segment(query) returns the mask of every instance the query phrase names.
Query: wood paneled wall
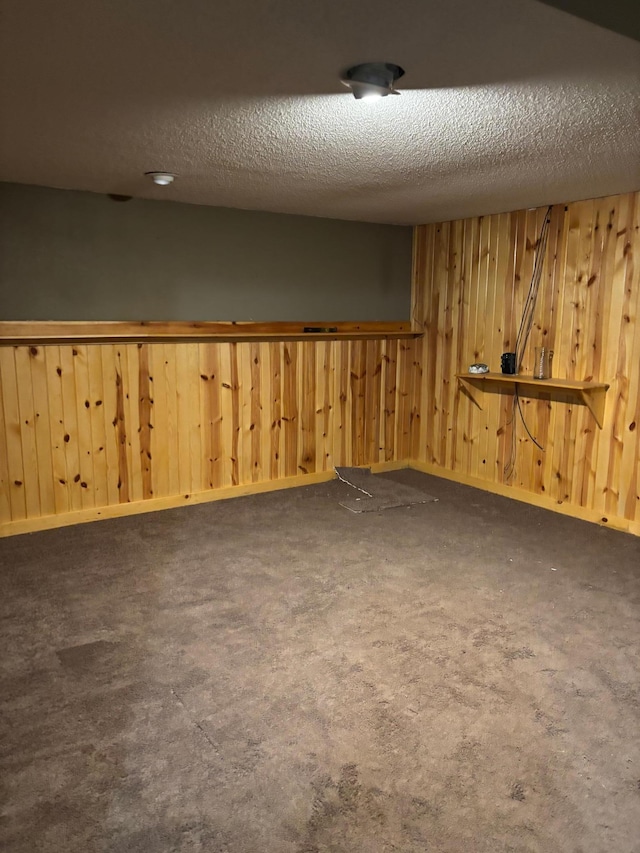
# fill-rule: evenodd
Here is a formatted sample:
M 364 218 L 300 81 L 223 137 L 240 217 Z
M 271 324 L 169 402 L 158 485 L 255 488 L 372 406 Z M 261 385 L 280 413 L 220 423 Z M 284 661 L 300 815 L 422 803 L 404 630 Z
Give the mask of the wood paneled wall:
M 414 315 L 426 333 L 419 347 L 411 447 L 413 461 L 424 470 L 640 534 L 640 198 L 640 193 L 553 206 L 548 244 L 533 328 L 521 373 L 533 374 L 533 347 L 544 345 L 554 350 L 553 376 L 610 383 L 606 398 L 604 428 L 600 431 L 587 408 L 574 397 L 540 392 L 521 401 L 528 428 L 544 448 L 542 453 L 527 436 L 520 420 L 514 416 L 511 392 L 492 393 L 455 380 L 472 362 L 485 361 L 493 371 L 500 371 L 500 353 L 515 350 L 515 340 L 533 270 L 537 241 L 547 208 L 423 226 L 416 229 L 414 252 Z M 510 478 L 506 472 L 514 428 L 516 432 L 515 470 Z
M 334 465 L 378 465 L 391 467 L 409 456 L 410 410 L 415 341 L 385 339 L 230 343 L 168 343 L 0 346 L 0 531 L 6 534 L 195 501 L 256 490 L 263 485 L 295 484 L 330 478 Z
M 535 390 L 521 400 L 526 423 L 545 451 L 534 446 L 513 411 L 513 395 L 494 386 L 494 393 L 455 379 L 474 361 L 484 361 L 497 371 L 502 351 L 512 351 L 535 261 L 537 241 L 547 208 L 418 227 L 415 234 L 413 323 L 425 331 L 422 339 L 46 344 L 0 346 L 0 535 L 328 479 L 335 465 L 411 466 L 479 487 L 640 534 L 640 193 L 553 207 L 539 299 L 522 373 L 532 374 L 534 346 L 543 344 L 554 349 L 553 376 L 609 383 L 602 431 L 581 401 L 560 391 Z M 514 438 L 516 450 L 513 474 L 505 471 Z

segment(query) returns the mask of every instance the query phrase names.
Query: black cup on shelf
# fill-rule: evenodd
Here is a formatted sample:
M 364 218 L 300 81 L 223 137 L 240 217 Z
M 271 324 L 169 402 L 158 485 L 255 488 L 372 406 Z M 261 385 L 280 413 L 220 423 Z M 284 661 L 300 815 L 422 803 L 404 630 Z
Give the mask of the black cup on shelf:
M 501 357 L 501 370 L 503 374 L 516 374 L 516 353 L 512 352 L 504 352 Z

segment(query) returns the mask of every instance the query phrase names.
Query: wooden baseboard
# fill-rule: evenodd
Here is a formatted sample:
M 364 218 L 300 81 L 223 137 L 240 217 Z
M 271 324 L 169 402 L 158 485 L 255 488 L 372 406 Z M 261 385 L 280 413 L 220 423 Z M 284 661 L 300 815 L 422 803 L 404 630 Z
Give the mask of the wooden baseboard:
M 603 516 L 595 510 L 582 507 L 567 503 L 559 503 L 549 498 L 532 493 L 520 488 L 486 481 L 420 461 L 411 460 L 408 467 L 414 470 L 513 499 L 562 514 L 640 536 L 640 522 L 630 520 L 617 516 Z
M 193 493 L 152 499 L 88 509 L 61 514 L 14 521 L 0 524 L 0 537 L 10 536 L 114 518 L 233 498 L 331 481 L 336 478 L 335 472 L 331 470 L 323 472 L 305 474 L 274 480 L 233 486 Z M 364 467 L 370 468 L 374 474 L 409 468 L 408 461 L 389 462 L 373 463 Z

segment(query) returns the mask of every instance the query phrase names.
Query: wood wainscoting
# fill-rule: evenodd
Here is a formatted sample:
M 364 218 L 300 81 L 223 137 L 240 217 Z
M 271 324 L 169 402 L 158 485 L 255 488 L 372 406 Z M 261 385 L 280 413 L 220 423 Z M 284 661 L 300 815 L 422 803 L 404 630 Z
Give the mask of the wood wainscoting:
M 409 455 L 412 388 L 416 341 L 394 339 L 227 342 L 87 343 L 0 345 L 0 536 L 22 532 L 331 479 L 334 465 L 372 465 L 375 471 L 403 467 Z
M 601 430 L 591 409 L 574 393 L 542 386 L 522 388 L 521 404 L 528 428 L 545 450 L 538 449 L 526 433 L 514 407 L 512 388 L 456 379 L 472 362 L 486 362 L 492 371 L 500 371 L 500 353 L 514 351 L 516 335 L 532 276 L 538 237 L 548 208 L 421 226 L 416 229 L 414 247 L 414 323 L 424 330 L 424 338 L 416 343 L 419 363 L 411 443 L 413 464 L 419 469 L 640 535 L 640 193 L 552 206 L 550 231 L 534 322 L 521 373 L 532 376 L 535 345 L 554 349 L 553 377 L 605 385 Z M 506 469 L 515 437 L 515 465 L 511 477 Z
M 511 387 L 502 383 L 458 380 L 472 362 L 484 361 L 497 372 L 502 352 L 512 351 L 534 266 L 538 238 L 547 208 L 420 226 L 415 230 L 412 324 L 341 329 L 337 335 L 321 332 L 316 339 L 273 340 L 263 329 L 144 329 L 145 340 L 129 341 L 141 329 L 120 329 L 82 330 L 83 342 L 66 339 L 78 329 L 8 329 L 0 354 L 0 536 L 329 479 L 335 465 L 370 465 L 376 470 L 411 467 L 640 535 L 640 193 L 554 206 L 538 304 L 522 374 L 533 372 L 533 346 L 545 345 L 554 350 L 553 375 L 569 382 L 527 387 L 520 400 L 528 428 L 545 450 L 536 448 L 516 416 Z M 515 447 L 513 473 L 504 469 Z M 276 330 L 295 339 L 300 329 Z M 265 335 L 267 340 L 220 340 Z M 188 340 L 194 331 L 207 339 Z

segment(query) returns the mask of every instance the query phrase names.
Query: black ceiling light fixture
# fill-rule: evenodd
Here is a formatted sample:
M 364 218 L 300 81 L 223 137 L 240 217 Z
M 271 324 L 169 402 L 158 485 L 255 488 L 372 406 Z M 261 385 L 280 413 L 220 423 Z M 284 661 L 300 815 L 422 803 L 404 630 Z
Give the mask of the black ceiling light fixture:
M 356 65 L 346 70 L 342 77 L 342 83 L 351 90 L 355 98 L 359 100 L 374 101 L 391 94 L 401 94 L 395 88 L 396 81 L 405 74 L 404 69 L 397 65 L 385 62 L 373 62 Z

